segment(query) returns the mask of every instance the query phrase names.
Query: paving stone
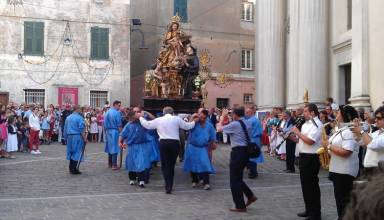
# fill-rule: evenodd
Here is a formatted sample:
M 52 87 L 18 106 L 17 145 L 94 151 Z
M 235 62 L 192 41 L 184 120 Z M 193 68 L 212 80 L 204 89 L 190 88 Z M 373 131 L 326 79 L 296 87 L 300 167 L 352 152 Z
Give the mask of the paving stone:
M 182 171 L 182 163 L 177 163 L 175 178 L 175 191 L 170 196 L 164 193 L 163 181 L 160 168 L 155 168 L 149 184 L 143 189 L 136 186 L 130 186 L 127 172 L 123 170 L 113 171 L 107 168 L 107 156 L 103 151 L 103 144 L 87 144 L 86 161 L 81 164 L 82 175 L 74 176 L 68 174 L 68 163 L 65 159 L 65 147 L 57 143 L 51 145 L 41 147 L 42 155 L 32 155 L 24 153 L 16 153 L 16 160 L 0 159 L 0 220 L 25 219 L 31 220 L 52 219 L 93 219 L 130 219 L 172 220 L 189 219 L 193 220 L 236 219 L 252 220 L 257 219 L 269 220 L 280 219 L 297 219 L 296 213 L 302 211 L 304 207 L 298 174 L 287 174 L 282 172 L 286 163 L 267 156 L 264 164 L 259 165 L 259 178 L 246 181 L 259 199 L 255 204 L 250 207 L 248 212 L 243 214 L 230 213 L 228 210 L 233 204 L 229 187 L 229 171 L 228 167 L 230 147 L 222 144 L 214 153 L 214 163 L 217 173 L 211 176 L 211 191 L 205 191 L 201 188 L 192 189 L 189 174 Z M 322 209 L 323 219 L 335 220 L 336 213 L 333 189 L 325 171 L 319 173 L 322 197 Z

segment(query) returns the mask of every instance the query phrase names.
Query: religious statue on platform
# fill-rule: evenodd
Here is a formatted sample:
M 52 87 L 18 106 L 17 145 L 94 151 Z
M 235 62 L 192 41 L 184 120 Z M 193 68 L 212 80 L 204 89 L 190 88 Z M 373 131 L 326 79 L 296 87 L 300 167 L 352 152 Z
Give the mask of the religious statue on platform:
M 180 21 L 181 18 L 177 15 L 172 17 L 159 52 L 159 54 L 156 62 L 153 66 L 153 72 L 146 72 L 145 82 L 145 95 L 148 96 L 166 98 L 191 98 L 193 79 L 198 75 L 199 69 L 199 60 L 196 53 L 196 49 L 191 45 L 190 36 L 186 34 L 181 30 Z M 161 88 L 161 94 L 158 94 L 158 88 Z

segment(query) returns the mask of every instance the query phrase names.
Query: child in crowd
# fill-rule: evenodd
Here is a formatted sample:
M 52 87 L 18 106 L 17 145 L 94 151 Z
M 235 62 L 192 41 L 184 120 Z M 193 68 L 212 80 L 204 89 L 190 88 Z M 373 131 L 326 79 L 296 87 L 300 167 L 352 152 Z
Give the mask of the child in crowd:
M 20 138 L 21 145 L 20 145 L 22 153 L 23 152 L 28 152 L 29 146 L 29 135 L 28 124 L 28 120 L 24 119 L 22 123 L 21 124 L 19 131 L 21 135 L 21 140 Z
M 49 143 L 49 139 L 48 135 L 49 137 L 50 124 L 48 116 L 48 112 L 46 111 L 44 111 L 41 124 L 41 128 L 43 131 L 43 143 L 47 144 L 51 144 Z
M 8 159 L 13 159 L 17 158 L 13 155 L 13 152 L 18 151 L 18 146 L 17 133 L 16 120 L 14 116 L 10 116 L 8 119 L 8 131 L 7 140 L 6 151 L 7 151 L 9 155 Z
M 22 152 L 21 139 L 21 132 L 20 130 L 22 122 L 22 117 L 21 115 L 17 115 L 16 118 L 16 124 L 17 132 L 18 148 L 18 152 Z
M 91 120 L 90 132 L 91 134 L 92 142 L 97 142 L 98 133 L 98 129 L 97 118 L 95 113 L 92 113 Z

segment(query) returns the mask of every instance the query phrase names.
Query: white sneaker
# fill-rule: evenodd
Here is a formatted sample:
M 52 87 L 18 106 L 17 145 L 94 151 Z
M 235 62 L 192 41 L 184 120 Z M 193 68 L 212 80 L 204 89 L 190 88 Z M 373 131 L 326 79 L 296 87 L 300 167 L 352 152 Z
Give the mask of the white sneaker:
M 32 151 L 29 153 L 34 155 L 38 153 L 34 150 L 30 150 Z
M 42 153 L 38 150 L 36 150 L 36 154 L 40 154 Z
M 210 185 L 209 184 L 205 184 L 203 189 L 206 190 L 210 190 Z
M 196 188 L 197 184 L 198 183 L 193 182 L 192 184 L 192 188 Z
M 135 183 L 136 182 L 131 180 L 129 183 L 130 185 L 134 185 Z
M 143 188 L 145 187 L 145 185 L 144 181 L 140 181 L 139 184 L 140 187 Z

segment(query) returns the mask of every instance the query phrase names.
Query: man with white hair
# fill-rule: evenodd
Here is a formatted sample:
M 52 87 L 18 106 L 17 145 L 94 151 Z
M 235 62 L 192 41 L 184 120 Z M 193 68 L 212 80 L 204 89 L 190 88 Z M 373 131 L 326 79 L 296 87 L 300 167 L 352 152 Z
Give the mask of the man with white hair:
M 160 138 L 159 149 L 160 150 L 161 166 L 162 171 L 165 182 L 165 190 L 167 194 L 171 194 L 173 185 L 174 173 L 174 169 L 180 147 L 179 129 L 189 130 L 193 128 L 199 117 L 193 116 L 194 121 L 190 122 L 185 122 L 182 118 L 173 115 L 174 111 L 172 107 L 166 106 L 163 110 L 163 116 L 155 119 L 151 121 L 147 121 L 141 114 L 140 121 L 142 126 L 148 129 L 156 129 L 158 134 Z

